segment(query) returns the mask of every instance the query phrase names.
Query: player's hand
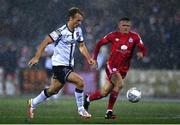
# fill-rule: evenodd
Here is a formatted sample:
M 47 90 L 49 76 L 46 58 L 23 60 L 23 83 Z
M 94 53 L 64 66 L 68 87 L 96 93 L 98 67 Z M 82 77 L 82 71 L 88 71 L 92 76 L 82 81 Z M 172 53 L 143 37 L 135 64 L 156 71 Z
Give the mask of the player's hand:
M 40 60 L 35 57 L 33 57 L 28 63 L 29 67 L 31 67 L 39 62 L 39 61 Z
M 94 64 L 94 61 L 91 57 L 88 61 L 89 64 L 92 65 Z
M 98 64 L 96 60 L 92 60 L 94 61 L 91 67 L 91 69 L 97 69 L 98 68 Z
M 137 52 L 136 56 L 137 54 L 137 58 L 138 60 L 143 58 L 144 57 L 142 52 Z

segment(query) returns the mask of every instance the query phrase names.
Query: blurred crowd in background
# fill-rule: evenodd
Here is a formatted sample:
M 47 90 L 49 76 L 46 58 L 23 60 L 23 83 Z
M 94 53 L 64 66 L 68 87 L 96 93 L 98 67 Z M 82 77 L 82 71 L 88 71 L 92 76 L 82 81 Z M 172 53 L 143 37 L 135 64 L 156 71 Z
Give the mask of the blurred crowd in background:
M 45 36 L 62 25 L 67 21 L 67 11 L 70 7 L 75 6 L 83 10 L 85 15 L 85 19 L 82 25 L 85 41 L 89 51 L 92 53 L 96 42 L 106 34 L 109 32 L 117 30 L 117 22 L 121 17 L 128 16 L 132 20 L 133 24 L 132 30 L 137 32 L 140 34 L 145 45 L 148 49 L 148 55 L 141 62 L 137 62 L 136 58 L 133 57 L 132 68 L 143 69 L 163 69 L 180 70 L 180 50 L 179 52 L 180 44 L 180 1 L 178 0 L 102 0 L 43 0 L 39 1 L 31 0 L 0 0 L 0 67 L 6 72 L 19 72 L 22 70 L 27 68 L 27 63 L 34 54 L 38 46 Z M 89 70 L 86 68 L 87 64 L 81 54 L 78 54 L 78 49 L 76 49 L 75 58 L 75 69 L 80 71 Z M 45 56 L 41 58 L 38 68 L 43 68 L 44 66 Z M 106 57 L 108 50 L 104 49 L 102 57 Z

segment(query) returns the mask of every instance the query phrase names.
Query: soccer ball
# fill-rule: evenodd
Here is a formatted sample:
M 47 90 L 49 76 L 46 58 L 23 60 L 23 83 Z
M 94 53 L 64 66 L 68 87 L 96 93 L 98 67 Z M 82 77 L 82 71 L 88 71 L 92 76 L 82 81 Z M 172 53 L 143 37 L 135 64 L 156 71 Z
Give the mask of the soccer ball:
M 131 88 L 128 90 L 126 95 L 128 100 L 133 103 L 139 102 L 141 98 L 141 91 L 139 90 L 135 87 L 134 87 L 132 88 Z

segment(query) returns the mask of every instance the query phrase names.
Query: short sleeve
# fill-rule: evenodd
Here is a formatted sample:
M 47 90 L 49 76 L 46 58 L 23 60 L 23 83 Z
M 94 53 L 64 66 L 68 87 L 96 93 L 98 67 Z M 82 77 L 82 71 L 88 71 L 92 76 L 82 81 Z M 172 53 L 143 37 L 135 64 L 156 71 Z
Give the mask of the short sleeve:
M 110 41 L 111 41 L 111 40 L 113 37 L 113 33 L 112 32 L 108 34 L 104 37 L 105 40 Z
M 143 42 L 139 34 L 136 33 L 135 36 L 135 40 L 136 44 L 142 44 L 143 46 Z
M 58 30 L 56 30 L 50 33 L 49 36 L 53 39 L 51 40 L 55 41 L 62 36 L 61 31 L 59 28 Z
M 140 36 L 137 34 L 136 37 L 136 44 L 138 48 L 138 52 L 139 51 L 143 53 L 143 55 L 146 55 L 147 51 L 147 49 L 146 49 L 142 40 Z

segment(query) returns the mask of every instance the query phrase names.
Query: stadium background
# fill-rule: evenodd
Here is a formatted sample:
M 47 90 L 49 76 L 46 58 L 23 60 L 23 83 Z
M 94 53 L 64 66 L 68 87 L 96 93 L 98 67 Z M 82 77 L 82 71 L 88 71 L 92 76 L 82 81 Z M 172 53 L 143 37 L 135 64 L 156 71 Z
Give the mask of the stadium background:
M 0 98 L 10 98 L 14 96 L 20 97 L 25 96 L 34 95 L 40 92 L 44 87 L 46 75 L 44 68 L 44 64 L 45 56 L 41 58 L 40 63 L 31 69 L 28 68 L 27 63 L 34 54 L 38 46 L 47 34 L 64 24 L 66 20 L 67 10 L 68 9 L 73 6 L 77 6 L 83 10 L 85 14 L 85 19 L 82 26 L 84 33 L 85 41 L 89 51 L 92 52 L 96 42 L 102 37 L 109 32 L 116 30 L 116 26 L 119 19 L 124 16 L 127 16 L 131 18 L 133 23 L 133 30 L 138 32 L 141 36 L 144 43 L 148 49 L 148 54 L 140 63 L 134 56 L 130 70 L 125 81 L 125 86 L 120 96 L 125 97 L 125 93 L 128 88 L 135 86 L 142 90 L 143 94 L 143 97 L 147 97 L 155 99 L 159 99 L 159 98 L 171 100 L 172 99 L 180 99 L 180 51 L 179 52 L 180 44 L 180 37 L 179 33 L 180 29 L 180 0 L 96 0 L 43 0 L 39 1 L 31 0 L 0 0 L 0 82 Z M 101 86 L 104 80 L 104 63 L 108 53 L 108 48 L 102 48 L 99 59 L 101 66 L 100 71 L 91 70 L 87 63 L 77 49 L 75 53 L 75 70 L 85 79 L 86 83 L 85 93 L 91 93 Z M 15 72 L 19 89 L 19 93 L 15 93 L 14 87 L 11 81 L 11 77 L 8 77 L 6 81 L 7 89 L 7 95 L 3 95 L 2 86 L 4 71 L 7 70 Z M 74 86 L 67 84 L 63 89 L 62 94 L 67 95 L 72 95 L 74 90 Z

